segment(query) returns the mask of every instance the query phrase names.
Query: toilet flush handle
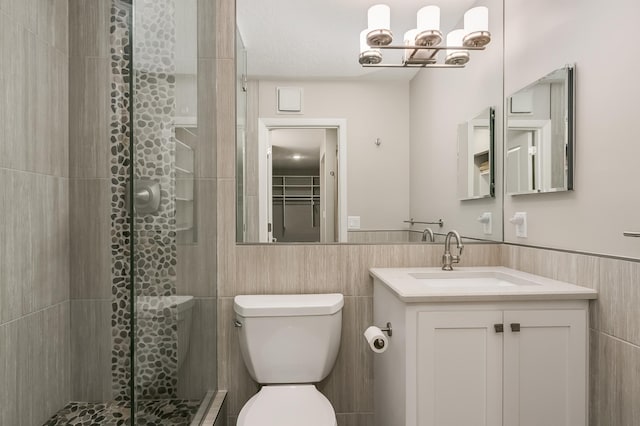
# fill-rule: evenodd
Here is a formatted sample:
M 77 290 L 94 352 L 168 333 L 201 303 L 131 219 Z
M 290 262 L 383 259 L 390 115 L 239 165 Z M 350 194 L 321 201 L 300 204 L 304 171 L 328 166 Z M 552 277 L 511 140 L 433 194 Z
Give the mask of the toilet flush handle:
M 235 319 L 234 320 L 234 327 L 239 328 L 241 328 L 243 326 L 241 322 L 239 320 Z

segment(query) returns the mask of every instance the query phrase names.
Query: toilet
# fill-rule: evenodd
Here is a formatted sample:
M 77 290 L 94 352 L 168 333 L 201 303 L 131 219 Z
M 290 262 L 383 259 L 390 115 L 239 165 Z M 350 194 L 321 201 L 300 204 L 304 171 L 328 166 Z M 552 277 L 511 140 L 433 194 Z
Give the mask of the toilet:
M 334 410 L 327 398 L 318 391 L 314 384 L 324 379 L 331 371 L 335 363 L 340 344 L 344 299 L 342 294 L 315 294 L 311 295 L 243 295 L 234 297 L 234 308 L 241 352 L 248 371 L 252 378 L 262 386 L 261 390 L 244 405 L 237 420 L 236 426 L 337 426 Z

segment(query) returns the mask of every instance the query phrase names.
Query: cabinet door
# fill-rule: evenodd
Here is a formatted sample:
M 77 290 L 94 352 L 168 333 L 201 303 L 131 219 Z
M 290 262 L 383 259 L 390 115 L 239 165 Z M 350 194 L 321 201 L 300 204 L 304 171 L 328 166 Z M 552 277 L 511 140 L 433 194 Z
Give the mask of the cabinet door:
M 461 311 L 459 312 L 419 312 L 418 317 L 417 342 L 417 425 L 422 426 L 498 426 L 502 424 L 502 333 L 495 331 L 494 324 L 502 324 L 502 311 Z
M 586 382 L 587 373 L 586 366 L 587 341 L 586 328 L 586 312 L 581 310 L 504 311 L 505 330 L 504 337 L 504 426 L 585 426 L 587 409 Z M 519 324 L 519 331 L 512 331 L 511 324 Z

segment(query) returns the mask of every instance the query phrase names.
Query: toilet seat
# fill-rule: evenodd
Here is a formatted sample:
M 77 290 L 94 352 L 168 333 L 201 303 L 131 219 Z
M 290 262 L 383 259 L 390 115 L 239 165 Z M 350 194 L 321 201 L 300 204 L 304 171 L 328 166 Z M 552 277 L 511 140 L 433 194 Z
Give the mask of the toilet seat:
M 244 405 L 238 417 L 237 426 L 336 426 L 337 424 L 334 410 L 327 398 L 318 391 L 314 385 L 266 385 Z

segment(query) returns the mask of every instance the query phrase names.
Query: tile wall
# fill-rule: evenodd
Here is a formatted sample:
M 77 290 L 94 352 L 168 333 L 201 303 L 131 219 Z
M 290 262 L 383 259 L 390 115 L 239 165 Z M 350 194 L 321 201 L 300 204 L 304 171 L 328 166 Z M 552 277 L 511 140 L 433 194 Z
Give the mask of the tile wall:
M 110 149 L 110 67 L 109 26 L 111 1 L 97 0 L 69 0 L 69 48 L 70 54 L 69 83 L 69 156 L 71 223 L 71 339 L 71 401 L 102 402 L 112 400 L 111 357 L 111 320 L 112 302 L 111 267 L 111 172 L 109 166 L 112 155 Z
M 504 266 L 596 289 L 599 293 L 596 301 L 591 302 L 589 368 L 590 403 L 589 426 L 624 426 L 636 424 L 640 415 L 640 363 L 640 260 L 623 260 L 594 255 L 570 253 L 552 250 L 510 245 L 502 246 L 501 262 Z
M 68 115 L 68 72 L 69 66 L 67 0 L 37 1 L 0 1 L 0 88 L 0 214 L 0 339 L 0 424 L 29 426 L 42 423 L 68 401 L 70 393 L 69 373 L 70 369 L 69 336 L 70 309 L 69 270 L 70 243 L 69 238 L 70 214 L 69 210 Z

